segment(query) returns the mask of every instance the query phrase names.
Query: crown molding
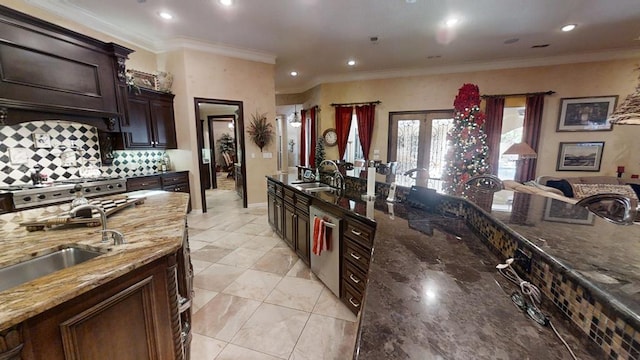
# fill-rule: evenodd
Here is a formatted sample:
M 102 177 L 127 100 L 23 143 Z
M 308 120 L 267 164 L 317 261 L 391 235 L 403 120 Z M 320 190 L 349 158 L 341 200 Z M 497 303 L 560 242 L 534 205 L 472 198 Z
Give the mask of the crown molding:
M 124 31 L 121 27 L 104 20 L 66 0 L 24 0 L 29 4 L 61 17 L 141 48 L 147 51 L 157 54 L 176 49 L 185 48 L 236 58 L 253 61 L 271 64 L 275 64 L 276 56 L 273 54 L 250 49 L 244 49 L 222 44 L 215 44 L 188 38 L 176 38 L 165 40 L 129 31 Z
M 206 52 L 230 57 L 270 64 L 276 64 L 276 55 L 270 53 L 249 49 L 245 49 L 222 44 L 215 44 L 194 39 L 182 37 L 178 37 L 165 41 L 159 53 L 183 48 Z
M 302 86 L 278 89 L 275 94 L 295 94 L 304 92 L 320 84 L 372 80 L 407 77 L 471 72 L 534 67 L 605 61 L 621 59 L 640 58 L 640 49 L 626 50 L 616 50 L 536 58 L 499 60 L 487 62 L 472 62 L 457 64 L 408 69 L 399 69 L 364 72 L 357 72 L 346 74 L 335 74 L 315 77 Z
M 123 27 L 117 26 L 98 17 L 93 13 L 85 10 L 71 3 L 67 0 L 25 0 L 25 2 L 60 17 L 74 22 L 94 30 L 136 46 L 150 52 L 157 53 L 159 48 L 160 40 L 143 34 L 129 31 L 124 31 Z

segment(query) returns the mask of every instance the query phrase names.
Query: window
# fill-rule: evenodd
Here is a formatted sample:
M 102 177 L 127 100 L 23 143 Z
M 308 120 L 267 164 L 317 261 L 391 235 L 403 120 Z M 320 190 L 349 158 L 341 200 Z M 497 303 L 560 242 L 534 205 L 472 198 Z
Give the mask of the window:
M 524 115 L 525 107 L 505 107 L 503 113 L 503 117 L 500 147 L 500 154 L 507 150 L 512 144 L 522 142 Z M 515 180 L 516 164 L 516 160 L 514 156 L 510 155 L 501 155 L 499 159 L 498 172 L 498 177 L 503 180 Z
M 353 163 L 355 159 L 364 159 L 364 156 L 358 133 L 357 117 L 354 112 L 352 115 L 352 120 L 344 156 L 342 160 Z

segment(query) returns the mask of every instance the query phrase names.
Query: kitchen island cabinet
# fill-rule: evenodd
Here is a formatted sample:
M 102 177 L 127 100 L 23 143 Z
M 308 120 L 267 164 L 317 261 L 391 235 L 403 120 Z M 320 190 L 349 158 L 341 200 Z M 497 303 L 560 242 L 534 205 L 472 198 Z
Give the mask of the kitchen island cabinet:
M 192 288 L 192 271 L 186 234 L 186 213 L 189 196 L 182 193 L 154 192 L 147 194 L 144 204 L 123 210 L 108 218 L 109 228 L 123 232 L 127 241 L 125 245 L 102 244 L 95 229 L 83 227 L 62 228 L 45 231 L 28 232 L 17 224 L 44 211 L 56 213 L 68 209 L 68 204 L 1 215 L 0 237 L 5 239 L 0 245 L 0 267 L 12 265 L 71 245 L 99 251 L 104 254 L 83 263 L 67 268 L 0 292 L 0 337 L 11 334 L 12 346 L 19 339 L 19 344 L 3 352 L 0 346 L 0 359 L 14 349 L 24 359 L 189 359 Z

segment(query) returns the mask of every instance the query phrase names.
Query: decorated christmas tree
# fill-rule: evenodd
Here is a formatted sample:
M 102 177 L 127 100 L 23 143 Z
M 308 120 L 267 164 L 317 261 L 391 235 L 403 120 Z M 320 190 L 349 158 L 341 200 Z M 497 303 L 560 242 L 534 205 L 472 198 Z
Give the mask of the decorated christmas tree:
M 480 96 L 478 86 L 473 84 L 464 84 L 459 90 L 454 102 L 455 114 L 453 126 L 449 132 L 447 138 L 449 144 L 446 159 L 446 164 L 444 174 L 444 190 L 450 194 L 461 194 L 461 184 L 474 176 L 489 173 L 488 149 L 484 127 L 485 115 L 479 110 Z

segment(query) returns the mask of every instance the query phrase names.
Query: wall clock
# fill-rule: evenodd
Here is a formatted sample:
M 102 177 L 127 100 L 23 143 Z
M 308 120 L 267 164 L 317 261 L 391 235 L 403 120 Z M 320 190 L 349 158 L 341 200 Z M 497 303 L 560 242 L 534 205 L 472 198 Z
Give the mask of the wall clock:
M 335 146 L 337 143 L 337 134 L 335 129 L 333 128 L 329 128 L 324 131 L 323 134 L 324 141 L 326 146 Z

